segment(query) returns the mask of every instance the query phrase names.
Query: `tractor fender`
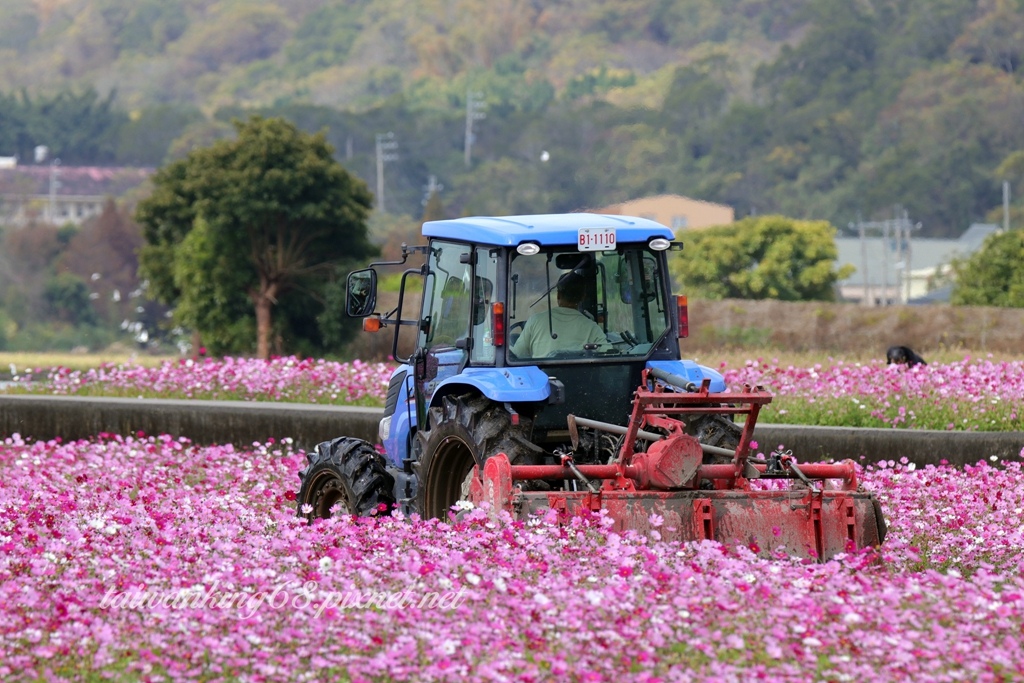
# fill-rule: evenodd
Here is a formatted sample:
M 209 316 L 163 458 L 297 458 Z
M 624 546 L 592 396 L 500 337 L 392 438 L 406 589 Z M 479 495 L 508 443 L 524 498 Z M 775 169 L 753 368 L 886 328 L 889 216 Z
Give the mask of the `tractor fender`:
M 705 378 L 710 379 L 709 391 L 714 393 L 726 391 L 726 384 L 722 374 L 711 368 L 699 364 L 692 360 L 655 361 L 647 361 L 647 367 L 657 369 L 684 377 L 699 386 Z
M 465 368 L 461 373 L 448 377 L 435 385 L 427 408 L 439 404 L 443 396 L 453 393 L 462 393 L 471 388 L 494 402 L 542 402 L 547 400 L 550 394 L 549 377 L 534 365 L 511 368 Z M 415 395 L 412 390 L 413 368 L 409 365 L 401 365 L 392 373 L 383 416 L 379 428 L 379 435 L 389 464 L 399 469 L 403 469 L 405 460 L 411 458 L 411 435 L 417 426 L 417 413 L 415 405 Z
M 536 366 L 521 366 L 517 367 L 491 368 L 487 367 L 467 368 L 459 374 L 440 383 L 431 398 L 430 406 L 438 405 L 442 396 L 453 393 L 459 393 L 468 388 L 474 389 L 490 400 L 501 403 L 536 402 L 545 402 L 550 395 L 549 377 Z
M 384 412 L 379 426 L 378 435 L 383 446 L 389 465 L 399 469 L 403 469 L 403 461 L 410 457 L 410 435 L 417 422 L 414 394 L 411 390 L 413 381 L 413 369 L 409 364 L 400 366 L 393 372 L 389 383 Z

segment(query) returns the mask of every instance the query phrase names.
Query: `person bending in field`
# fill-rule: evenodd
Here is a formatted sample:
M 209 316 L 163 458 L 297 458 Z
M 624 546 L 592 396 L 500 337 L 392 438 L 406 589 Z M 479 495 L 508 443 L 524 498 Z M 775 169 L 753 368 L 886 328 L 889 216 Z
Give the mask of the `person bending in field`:
M 902 364 L 911 367 L 918 365 L 927 365 L 926 361 L 919 355 L 910 348 L 906 346 L 892 346 L 888 348 L 886 356 L 887 360 L 887 364 Z
M 568 352 L 590 350 L 606 350 L 611 348 L 601 327 L 577 309 L 585 294 L 585 281 L 579 276 L 570 272 L 563 275 L 556 285 L 558 307 L 533 314 L 527 321 L 520 336 L 511 349 L 512 353 L 519 358 L 536 358 L 553 356 L 560 352 Z

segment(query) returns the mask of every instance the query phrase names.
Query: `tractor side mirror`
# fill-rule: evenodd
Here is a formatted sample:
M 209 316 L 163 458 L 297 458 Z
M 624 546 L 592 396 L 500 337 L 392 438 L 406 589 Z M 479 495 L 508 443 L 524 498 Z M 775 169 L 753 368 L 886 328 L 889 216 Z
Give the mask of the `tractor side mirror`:
M 346 311 L 348 316 L 358 318 L 367 317 L 373 313 L 376 305 L 376 299 L 377 277 L 374 269 L 364 269 L 351 272 L 348 277 L 347 284 Z
M 476 275 L 474 286 L 473 311 L 473 320 L 472 322 L 474 326 L 483 323 L 490 312 L 490 305 L 493 295 L 493 283 L 488 279 Z

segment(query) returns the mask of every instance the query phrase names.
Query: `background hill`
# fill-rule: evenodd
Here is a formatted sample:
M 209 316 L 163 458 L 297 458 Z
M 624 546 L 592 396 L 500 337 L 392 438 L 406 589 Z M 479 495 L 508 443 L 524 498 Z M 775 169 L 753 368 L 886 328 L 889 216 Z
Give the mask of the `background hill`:
M 228 119 L 251 112 L 286 116 L 308 130 L 325 128 L 343 163 L 377 191 L 376 136 L 394 133 L 378 202 L 387 212 L 419 216 L 429 178 L 434 175 L 448 213 L 568 211 L 658 192 L 673 192 L 734 205 L 738 215 L 775 212 L 845 225 L 854 219 L 889 217 L 898 203 L 932 236 L 959 235 L 973 220 L 1002 220 L 1002 179 L 1014 182 L 1014 197 L 1024 193 L 1022 173 L 1006 162 L 1024 147 L 1024 96 L 1019 69 L 1024 53 L 1024 2 L 1017 0 L 428 0 L 0 0 L 0 153 L 30 159 L 33 145 L 46 144 L 67 163 L 156 165 L 229 132 Z M 466 106 L 478 112 L 467 166 Z

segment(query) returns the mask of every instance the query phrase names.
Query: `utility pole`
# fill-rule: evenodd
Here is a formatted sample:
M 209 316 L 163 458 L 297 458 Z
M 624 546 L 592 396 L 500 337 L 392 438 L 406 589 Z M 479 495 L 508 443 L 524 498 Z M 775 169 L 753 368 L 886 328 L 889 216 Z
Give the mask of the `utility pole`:
M 882 277 L 882 306 L 889 306 L 889 301 L 888 278 L 889 262 L 890 221 L 882 221 L 882 267 L 881 271 Z
M 471 152 L 473 143 L 475 139 L 473 128 L 474 121 L 481 120 L 485 118 L 486 103 L 483 101 L 483 93 L 467 90 L 466 103 L 465 137 L 464 148 L 464 161 L 467 168 L 471 167 Z
M 428 177 L 428 182 L 424 189 L 425 193 L 421 204 L 426 206 L 432 196 L 436 193 L 440 193 L 444 188 L 443 184 L 438 183 L 436 175 L 432 174 Z
M 377 181 L 377 207 L 382 213 L 386 213 L 385 205 L 384 174 L 384 163 L 398 159 L 397 149 L 398 145 L 393 132 L 388 132 L 387 134 L 376 134 L 376 159 Z
M 54 158 L 50 164 L 49 187 L 49 195 L 48 218 L 51 223 L 56 223 L 56 203 L 57 191 L 61 184 L 59 180 L 60 168 L 61 162 L 59 158 Z
M 858 217 L 857 228 L 861 251 L 861 256 L 862 268 L 861 268 L 863 288 L 862 305 L 869 306 L 873 306 L 873 292 L 869 284 L 868 267 L 868 261 L 866 237 L 866 227 L 863 221 Z M 853 223 L 848 226 L 853 229 Z
M 1003 182 L 1003 228 L 1004 232 L 1008 232 L 1010 219 L 1009 217 L 1010 197 L 1010 186 L 1009 181 L 1005 180 Z
M 881 235 L 882 240 L 881 268 L 881 279 L 882 295 L 879 300 L 881 307 L 890 305 L 889 276 L 889 252 L 894 250 L 897 261 L 895 266 L 898 271 L 894 284 L 897 302 L 908 303 L 911 293 L 912 244 L 912 231 L 922 228 L 921 223 L 912 224 L 907 211 L 899 206 L 895 208 L 894 218 L 885 221 L 867 222 L 859 220 L 856 224 L 861 246 L 862 271 L 866 305 L 874 305 L 867 272 L 868 260 L 868 252 L 866 239 L 868 230 L 876 231 L 875 235 Z M 850 229 L 855 226 L 851 222 Z

